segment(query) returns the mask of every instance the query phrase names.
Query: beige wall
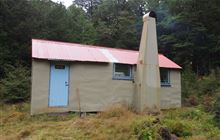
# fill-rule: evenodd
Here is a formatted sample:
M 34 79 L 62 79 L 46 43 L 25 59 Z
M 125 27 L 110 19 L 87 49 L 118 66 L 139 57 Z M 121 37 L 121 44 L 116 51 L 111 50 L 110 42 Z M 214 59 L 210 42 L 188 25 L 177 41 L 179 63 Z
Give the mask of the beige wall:
M 67 107 L 48 107 L 49 89 L 50 63 L 49 61 L 43 60 L 36 60 L 36 59 L 32 61 L 32 84 L 31 107 L 31 114 L 37 114 L 47 112 L 56 112 L 75 111 L 79 111 L 79 104 L 80 102 L 81 111 L 88 112 L 96 111 L 100 111 L 104 109 L 108 106 L 113 105 L 117 103 L 121 103 L 131 105 L 134 103 L 135 85 L 132 81 L 122 80 L 112 80 L 113 64 L 103 63 L 99 63 L 73 62 L 69 63 L 70 65 L 70 70 L 69 93 L 69 103 Z M 180 71 L 171 71 L 171 79 L 172 87 L 166 87 L 161 89 L 161 105 L 169 108 L 174 106 L 179 107 L 181 102 L 180 93 Z M 77 88 L 79 92 L 77 97 Z
M 80 110 L 79 109 L 79 101 L 77 97 L 77 88 L 78 88 L 80 100 L 81 110 L 84 111 L 99 111 L 110 105 L 112 105 L 116 103 L 122 103 L 131 104 L 132 102 L 132 98 L 134 91 L 134 86 L 132 81 L 120 80 L 112 80 L 113 66 L 113 64 L 101 63 L 72 63 L 70 69 L 70 100 L 71 98 L 70 104 L 71 110 L 76 111 Z
M 176 108 L 181 107 L 181 74 L 179 70 L 170 70 L 170 77 L 171 87 L 162 86 L 161 89 L 161 109 Z
M 50 112 L 75 111 L 79 111 L 79 100 L 80 102 L 81 111 L 85 111 L 89 112 L 94 111 L 100 111 L 104 109 L 108 106 L 113 104 L 120 103 L 131 105 L 133 97 L 134 89 L 134 85 L 132 81 L 122 80 L 112 80 L 113 64 L 104 63 L 100 63 L 72 62 L 70 64 L 69 99 L 69 104 L 66 108 L 60 107 L 48 107 L 49 84 L 50 66 L 50 62 L 46 61 L 33 60 L 32 65 L 32 89 L 31 110 L 31 114 L 34 114 L 46 112 Z M 79 96 L 77 96 L 77 88 L 79 92 Z

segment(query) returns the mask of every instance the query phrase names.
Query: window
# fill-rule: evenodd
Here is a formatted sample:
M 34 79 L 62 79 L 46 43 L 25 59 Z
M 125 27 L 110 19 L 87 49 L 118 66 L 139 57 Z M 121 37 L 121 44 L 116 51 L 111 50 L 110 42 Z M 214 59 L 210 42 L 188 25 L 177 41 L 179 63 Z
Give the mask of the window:
M 114 64 L 113 75 L 113 79 L 124 80 L 131 80 L 133 78 L 132 75 L 132 67 L 131 65 L 123 64 Z
M 170 86 L 170 73 L 169 69 L 167 69 L 161 68 L 160 71 L 161 85 L 162 86 Z
M 65 69 L 65 65 L 62 65 L 58 64 L 60 65 L 55 65 L 55 69 Z

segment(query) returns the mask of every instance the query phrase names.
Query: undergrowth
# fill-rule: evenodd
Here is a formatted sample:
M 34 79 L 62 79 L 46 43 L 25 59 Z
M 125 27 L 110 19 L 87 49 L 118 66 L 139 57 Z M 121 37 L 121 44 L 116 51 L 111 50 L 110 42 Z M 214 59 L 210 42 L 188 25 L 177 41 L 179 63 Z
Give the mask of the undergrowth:
M 0 117 L 1 121 L 0 138 L 2 140 L 16 140 L 22 139 L 45 140 L 49 139 L 58 140 L 67 139 L 74 140 L 84 140 L 88 139 L 101 140 L 142 140 L 167 140 L 171 139 L 190 140 L 220 140 L 220 130 L 214 124 L 212 115 L 203 111 L 200 107 L 196 107 L 184 108 L 162 111 L 161 115 L 155 116 L 134 113 L 128 108 L 121 106 L 117 106 L 111 107 L 105 111 L 94 115 L 88 115 L 82 118 L 80 118 L 76 113 L 72 113 L 61 115 L 46 114 L 33 116 L 30 116 L 29 111 L 30 110 L 29 103 L 21 103 L 23 104 L 11 105 L 1 104 Z

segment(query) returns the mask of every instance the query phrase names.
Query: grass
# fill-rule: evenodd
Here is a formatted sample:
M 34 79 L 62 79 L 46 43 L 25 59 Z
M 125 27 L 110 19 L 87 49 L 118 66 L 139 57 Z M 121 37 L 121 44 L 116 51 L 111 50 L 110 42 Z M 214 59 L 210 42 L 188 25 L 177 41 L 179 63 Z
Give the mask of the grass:
M 220 129 L 214 127 L 213 116 L 202 111 L 199 107 L 195 108 L 184 108 L 164 111 L 158 116 L 153 116 L 141 114 L 137 114 L 122 106 L 114 106 L 103 112 L 93 115 L 87 115 L 86 117 L 80 118 L 77 114 L 71 113 L 64 115 L 50 115 L 46 114 L 33 116 L 30 116 L 29 111 L 30 107 L 28 103 L 21 103 L 23 104 L 9 105 L 1 104 L 0 117 L 1 122 L 0 127 L 0 140 L 7 140 L 31 139 L 36 140 L 63 140 L 61 139 L 69 140 L 85 140 L 89 139 L 100 140 L 133 140 L 138 139 L 149 140 L 173 137 L 177 137 L 181 140 L 220 140 Z

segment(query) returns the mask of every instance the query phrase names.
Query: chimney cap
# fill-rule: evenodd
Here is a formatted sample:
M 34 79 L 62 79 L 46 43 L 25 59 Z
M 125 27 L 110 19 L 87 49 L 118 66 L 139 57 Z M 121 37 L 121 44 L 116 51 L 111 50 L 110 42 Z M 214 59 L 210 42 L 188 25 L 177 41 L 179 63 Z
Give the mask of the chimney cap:
M 143 16 L 143 21 L 147 21 L 145 20 L 149 17 L 155 18 L 156 20 L 157 16 L 156 13 L 153 11 L 151 11 L 149 12 Z

